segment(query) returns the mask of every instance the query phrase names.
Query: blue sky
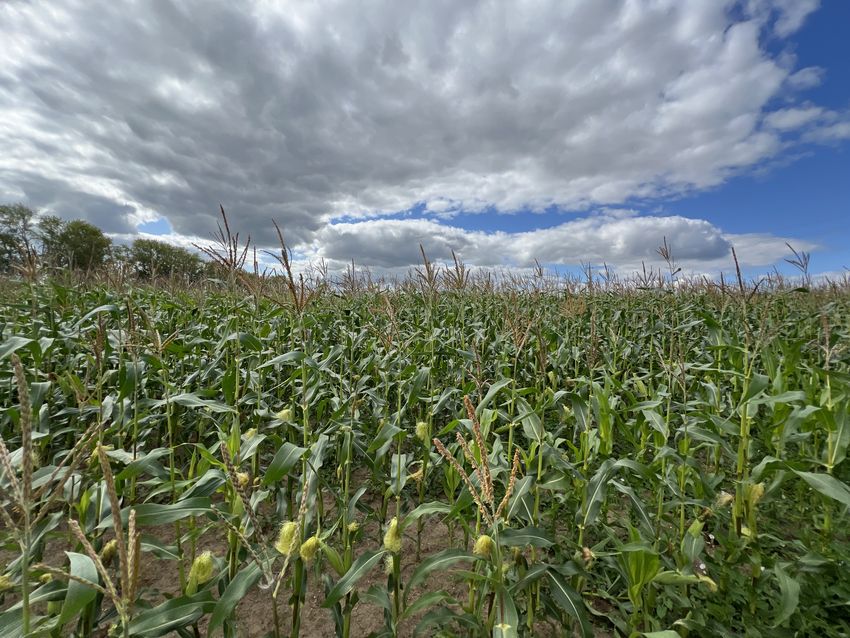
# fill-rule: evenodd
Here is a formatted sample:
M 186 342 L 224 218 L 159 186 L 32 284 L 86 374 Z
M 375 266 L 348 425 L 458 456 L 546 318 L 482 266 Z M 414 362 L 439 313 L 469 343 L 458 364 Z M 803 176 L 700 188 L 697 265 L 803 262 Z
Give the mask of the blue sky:
M 686 271 L 714 276 L 730 268 L 733 245 L 750 275 L 786 265 L 787 243 L 811 253 L 815 272 L 841 272 L 850 262 L 845 218 L 850 216 L 850 45 L 841 30 L 850 22 L 850 3 L 839 0 L 673 0 L 617 2 L 543 0 L 532 4 L 475 0 L 414 5 L 384 1 L 249 2 L 241 8 L 219 0 L 150 3 L 58 0 L 49 9 L 14 0 L 0 5 L 0 194 L 1 201 L 22 201 L 46 213 L 90 220 L 121 243 L 150 235 L 186 247 L 210 238 L 222 203 L 233 225 L 263 248 L 275 245 L 271 219 L 280 222 L 301 266 L 322 259 L 333 272 L 354 263 L 377 271 L 402 272 L 417 262 L 420 242 L 436 261 L 450 259 L 453 250 L 472 266 L 527 269 L 536 260 L 560 270 L 605 263 L 624 273 L 658 261 L 655 249 L 666 238 Z
M 823 271 L 837 271 L 850 266 L 850 151 L 850 143 L 840 141 L 830 145 L 808 145 L 790 152 L 785 166 L 775 166 L 730 180 L 719 187 L 669 204 L 664 207 L 690 217 L 701 217 L 715 221 L 727 231 L 736 233 L 757 232 L 766 227 L 776 234 L 802 237 L 817 243 L 813 267 Z M 802 67 L 819 67 L 824 69 L 823 82 L 805 91 L 805 98 L 824 107 L 846 111 L 850 106 L 850 66 L 841 61 L 850 60 L 850 40 L 843 35 L 845 25 L 850 25 L 850 3 L 839 0 L 829 0 L 810 16 L 794 37 L 792 48 Z

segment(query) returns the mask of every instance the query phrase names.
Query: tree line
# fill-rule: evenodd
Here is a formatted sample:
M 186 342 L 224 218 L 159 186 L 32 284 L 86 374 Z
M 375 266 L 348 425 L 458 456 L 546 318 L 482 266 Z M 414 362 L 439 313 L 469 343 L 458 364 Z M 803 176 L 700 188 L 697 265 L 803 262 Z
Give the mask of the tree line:
M 209 264 L 187 249 L 152 239 L 137 239 L 130 245 L 116 244 L 98 227 L 83 220 L 66 220 L 54 215 L 42 215 L 22 204 L 2 204 L 0 208 L 0 274 L 11 274 L 36 267 L 43 269 L 68 269 L 92 272 L 111 267 L 120 268 L 146 281 L 160 277 L 172 277 L 187 280 L 195 280 L 207 275 Z

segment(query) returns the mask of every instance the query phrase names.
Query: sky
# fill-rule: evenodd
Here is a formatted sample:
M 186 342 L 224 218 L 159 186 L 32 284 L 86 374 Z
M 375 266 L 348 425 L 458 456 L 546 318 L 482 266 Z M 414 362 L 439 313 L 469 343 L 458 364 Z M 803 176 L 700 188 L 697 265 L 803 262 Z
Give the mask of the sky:
M 749 274 L 777 268 L 788 273 L 789 245 L 811 253 L 814 272 L 842 273 L 850 260 L 850 81 L 849 3 L 842 0 L 539 0 L 506 1 L 436 0 L 425 2 L 314 0 L 310 2 L 195 0 L 182 1 L 7 0 L 0 5 L 0 202 L 22 202 L 43 213 L 89 220 L 120 242 L 151 236 L 186 247 L 210 241 L 222 204 L 233 226 L 263 249 L 277 244 L 271 220 L 278 221 L 299 264 L 323 261 L 332 272 L 351 264 L 383 272 L 400 272 L 419 262 L 420 243 L 434 261 L 450 260 L 453 251 L 472 267 L 525 269 L 537 262 L 556 270 L 604 264 L 623 274 L 660 261 L 656 249 L 665 239 L 684 271 L 714 276 L 732 268 L 732 246 Z

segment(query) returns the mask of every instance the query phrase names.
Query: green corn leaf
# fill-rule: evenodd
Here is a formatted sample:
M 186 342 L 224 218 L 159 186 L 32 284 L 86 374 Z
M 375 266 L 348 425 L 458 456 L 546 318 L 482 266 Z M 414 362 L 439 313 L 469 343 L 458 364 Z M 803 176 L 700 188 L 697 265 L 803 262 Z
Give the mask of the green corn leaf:
M 524 399 L 518 397 L 516 400 L 520 415 L 516 418 L 522 423 L 523 433 L 530 440 L 535 441 L 539 444 L 542 444 L 545 434 L 542 422 L 539 416 Z
M 303 352 L 299 351 L 291 351 L 273 358 L 256 367 L 258 370 L 277 365 L 286 364 L 296 364 L 301 362 L 305 356 Z
M 428 631 L 430 627 L 435 626 L 444 631 L 455 623 L 472 631 L 472 635 L 480 635 L 483 630 L 481 619 L 470 613 L 457 613 L 446 607 L 438 607 L 426 613 L 414 629 L 414 636 L 418 637 L 422 635 L 432 636 L 437 634 L 432 630 Z
M 246 567 L 239 571 L 226 588 L 215 605 L 210 620 L 207 636 L 212 636 L 217 629 L 222 626 L 225 620 L 232 614 L 236 607 L 249 590 L 260 578 L 262 574 L 259 567 L 253 562 Z
M 615 460 L 608 459 L 602 463 L 586 486 L 585 493 L 585 512 L 577 511 L 576 514 L 577 521 L 586 528 L 594 522 L 606 495 L 608 482 L 613 472 Z
M 449 504 L 436 501 L 432 501 L 420 505 L 406 515 L 402 522 L 402 528 L 406 528 L 411 523 L 422 517 L 436 515 L 445 515 L 450 513 L 452 509 Z
M 163 399 L 152 402 L 152 407 L 161 407 L 171 403 L 177 404 L 185 407 L 205 409 L 215 413 L 235 413 L 236 409 L 222 402 L 203 398 L 194 393 L 183 393 L 174 396 L 169 399 Z
M 326 560 L 337 573 L 338 576 L 342 576 L 346 571 L 343 561 L 338 551 L 330 545 L 323 545 L 322 552 Z
M 495 620 L 492 634 L 493 638 L 517 638 L 518 634 L 519 616 L 513 599 L 502 585 L 495 590 L 496 598 Z
M 529 546 L 537 548 L 544 548 L 552 546 L 555 543 L 550 534 L 541 528 L 533 527 L 527 527 L 522 529 L 517 529 L 507 528 L 500 533 L 500 544 L 506 547 L 524 547 Z
M 216 468 L 211 468 L 196 480 L 192 482 L 191 486 L 182 494 L 181 500 L 186 501 L 192 498 L 199 497 L 209 497 L 221 486 L 225 483 L 227 479 L 222 471 Z
M 289 474 L 292 470 L 301 460 L 307 449 L 297 446 L 289 442 L 285 442 L 278 450 L 265 472 L 262 481 L 263 485 L 269 485 L 282 479 Z
M 175 630 L 187 627 L 215 609 L 216 603 L 210 591 L 206 590 L 190 597 L 185 596 L 169 600 L 151 609 L 145 610 L 137 614 L 130 623 L 129 631 L 131 636 L 138 636 L 148 638 L 163 636 Z
M 531 499 L 527 497 L 535 479 L 534 475 L 530 474 L 523 477 L 517 481 L 509 504 L 507 507 L 506 519 L 509 521 L 515 517 L 519 517 L 529 523 L 533 522 L 533 516 Z
M 800 590 L 800 584 L 789 575 L 782 563 L 777 563 L 774 567 L 773 571 L 777 578 L 780 589 L 780 604 L 772 627 L 775 628 L 782 624 L 792 616 L 798 607 Z
M 0 343 L 0 360 L 1 360 L 11 355 L 11 354 L 24 347 L 35 343 L 34 340 L 24 337 L 14 335 L 2 343 Z
M 642 413 L 651 427 L 655 430 L 662 434 L 665 440 L 669 438 L 669 429 L 667 424 L 659 413 L 653 410 L 643 410 Z
M 336 584 L 327 595 L 322 607 L 328 608 L 331 607 L 352 590 L 360 579 L 370 571 L 382 558 L 387 553 L 383 550 L 377 550 L 375 551 L 368 551 L 357 558 L 349 569 Z
M 547 575 L 548 572 L 551 567 L 545 564 L 537 564 L 529 568 L 523 577 L 510 585 L 509 591 L 514 594 L 523 590 L 531 584 L 536 582 Z
M 503 379 L 491 385 L 483 399 L 481 400 L 476 408 L 476 414 L 480 416 L 482 410 L 487 407 L 499 391 L 511 383 L 512 379 Z
M 547 575 L 550 591 L 557 604 L 571 617 L 577 622 L 583 638 L 593 638 L 593 630 L 589 620 L 587 610 L 581 595 L 568 585 L 561 575 L 556 571 L 550 569 Z
M 61 627 L 70 621 L 91 602 L 97 597 L 99 591 L 75 580 L 69 580 L 66 596 L 56 626 Z M 86 555 L 73 552 L 65 552 L 70 562 L 69 573 L 73 576 L 100 585 L 100 580 L 94 562 Z
M 814 489 L 823 495 L 835 500 L 850 508 L 850 487 L 833 476 L 825 473 L 818 473 L 806 472 L 794 470 L 794 472 Z
M 612 481 L 611 483 L 616 490 L 626 495 L 632 503 L 632 509 L 637 515 L 638 522 L 641 528 L 648 537 L 654 537 L 655 533 L 653 525 L 648 513 L 644 506 L 645 502 L 635 492 L 631 487 L 619 481 Z
M 388 419 L 368 447 L 367 453 L 371 454 L 379 452 L 378 456 L 383 456 L 386 452 L 387 447 L 389 446 L 395 436 L 403 431 L 402 429 L 393 424 L 392 420 Z
M 211 502 L 209 497 L 195 497 L 178 501 L 173 504 L 154 504 L 150 503 L 132 506 L 136 513 L 136 521 L 138 526 L 162 525 L 194 516 L 200 516 L 211 512 Z M 97 529 L 107 529 L 113 526 L 112 514 L 100 521 Z M 126 524 L 129 519 L 130 506 L 121 510 L 122 521 Z
M 428 608 L 440 603 L 448 605 L 457 603 L 445 589 L 437 591 L 425 593 L 405 608 L 404 612 L 401 615 L 401 620 L 409 618 Z
M 746 393 L 741 400 L 741 405 L 746 403 L 758 395 L 769 386 L 769 377 L 755 372 L 749 382 Z
M 361 600 L 377 606 L 390 614 L 392 613 L 392 604 L 385 586 L 373 585 L 365 592 L 361 596 Z
M 427 381 L 431 371 L 426 367 L 423 368 L 419 369 L 411 381 L 408 390 L 406 399 L 404 405 L 404 409 L 409 408 L 414 405 L 419 400 L 421 391 Z
M 18 609 L 16 610 L 7 610 L 0 614 L 0 638 L 20 638 L 24 635 L 23 628 L 23 619 L 22 610 Z M 38 617 L 35 617 L 34 622 L 38 622 Z
M 106 304 L 97 307 L 87 313 L 74 324 L 73 330 L 77 330 L 89 319 L 103 312 L 117 313 L 119 310 L 118 306 L 111 304 Z
M 460 561 L 469 561 L 480 560 L 480 558 L 460 549 L 454 549 L 450 548 L 437 553 L 425 559 L 419 563 L 410 578 L 407 585 L 406 591 L 410 591 L 425 580 L 431 573 L 443 571 Z
M 30 606 L 38 603 L 56 601 L 65 599 L 67 594 L 67 583 L 59 579 L 55 579 L 39 587 L 30 593 Z M 22 602 L 19 601 L 7 609 L 2 613 L 7 613 L 22 608 Z

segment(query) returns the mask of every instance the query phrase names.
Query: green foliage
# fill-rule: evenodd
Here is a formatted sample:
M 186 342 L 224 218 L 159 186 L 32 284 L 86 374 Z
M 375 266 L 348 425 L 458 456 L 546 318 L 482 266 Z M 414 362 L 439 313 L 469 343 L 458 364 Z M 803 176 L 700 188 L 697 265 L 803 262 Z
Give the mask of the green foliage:
M 59 227 L 56 239 L 55 252 L 48 253 L 48 260 L 56 266 L 92 271 L 103 266 L 109 254 L 111 240 L 97 227 L 82 220 L 67 221 Z
M 850 296 L 842 289 L 746 294 L 715 289 L 649 290 L 439 289 L 433 269 L 419 283 L 396 291 L 312 295 L 305 307 L 231 292 L 230 283 L 199 282 L 190 288 L 62 286 L 54 282 L 8 283 L 0 311 L 0 542 L 12 558 L 0 574 L 0 635 L 95 635 L 238 635 L 246 618 L 268 619 L 261 630 L 275 636 L 307 634 L 309 620 L 338 635 L 540 636 L 545 635 L 688 637 L 845 636 L 850 632 L 850 580 L 847 576 L 850 465 L 846 459 L 850 435 Z M 43 217 L 39 225 L 43 250 L 60 255 L 73 223 Z M 167 263 L 169 251 L 142 243 L 147 265 Z M 166 273 L 152 265 L 137 275 L 150 281 Z M 286 300 L 274 281 L 267 280 L 267 297 Z M 203 579 L 191 567 L 201 555 L 207 568 Z M 26 484 L 32 488 L 25 508 L 18 495 Z
M 45 215 L 39 219 L 38 225 L 37 236 L 41 243 L 41 257 L 45 264 L 49 266 L 61 266 L 67 252 L 63 242 L 63 235 L 66 225 L 66 221 L 55 215 Z
M 161 277 L 170 277 L 188 282 L 198 280 L 208 270 L 208 265 L 197 255 L 184 248 L 151 239 L 138 239 L 130 246 L 112 246 L 111 240 L 97 227 L 83 220 L 65 220 L 55 215 L 37 215 L 37 212 L 21 204 L 0 204 L 0 273 L 10 273 L 29 257 L 39 257 L 42 266 L 53 268 L 68 268 L 91 272 L 103 269 L 112 261 L 126 266 L 132 274 L 145 282 Z
M 22 204 L 2 204 L 0 208 L 0 273 L 6 273 L 11 272 L 16 264 L 20 263 L 26 252 L 33 249 L 35 212 Z
M 0 205 L 0 272 L 11 272 L 16 265 L 21 265 L 38 256 L 44 265 L 61 268 L 71 268 L 90 271 L 103 267 L 109 255 L 111 240 L 97 227 L 82 220 L 66 221 L 56 216 L 48 215 L 37 218 L 37 212 L 20 204 Z
M 199 278 L 203 271 L 203 263 L 200 257 L 181 247 L 173 246 L 164 242 L 150 239 L 137 239 L 132 244 L 127 259 L 137 277 L 143 280 L 150 280 L 160 277 L 171 277 L 189 281 L 193 281 Z

